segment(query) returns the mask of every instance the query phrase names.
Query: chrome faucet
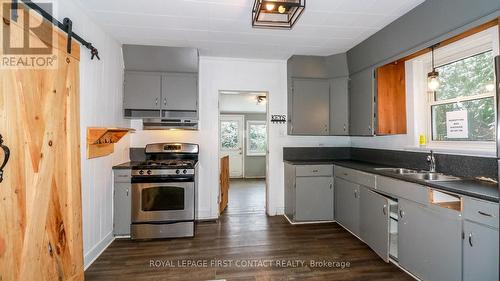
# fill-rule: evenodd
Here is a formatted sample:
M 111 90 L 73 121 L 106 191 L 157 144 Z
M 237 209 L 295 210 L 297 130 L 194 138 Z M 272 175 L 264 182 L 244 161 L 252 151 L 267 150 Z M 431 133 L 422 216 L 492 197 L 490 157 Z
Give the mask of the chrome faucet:
M 430 153 L 431 154 L 427 156 L 427 163 L 428 161 L 430 165 L 429 169 L 429 172 L 434 173 L 436 173 L 436 162 L 433 150 L 431 150 Z

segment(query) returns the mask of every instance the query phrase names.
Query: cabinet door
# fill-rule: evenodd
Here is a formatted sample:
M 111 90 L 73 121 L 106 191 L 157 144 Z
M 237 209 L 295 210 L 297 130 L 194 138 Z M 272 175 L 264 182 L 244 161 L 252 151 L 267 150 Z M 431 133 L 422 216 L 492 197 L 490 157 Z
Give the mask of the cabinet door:
M 162 86 L 162 109 L 168 110 L 197 111 L 198 93 L 198 78 L 196 74 L 188 73 L 168 73 L 161 78 L 163 79 Z
M 360 236 L 359 235 L 359 185 L 349 182 L 335 176 L 334 187 L 335 192 L 334 201 L 334 205 L 335 211 L 334 213 L 336 221 L 356 235 Z
M 453 281 L 462 279 L 462 237 L 461 239 L 462 227 L 460 213 L 449 209 L 439 210 L 406 200 L 400 199 L 398 203 L 400 214 L 398 224 L 398 261 L 401 266 L 418 277 L 423 280 L 436 281 Z
M 353 75 L 350 77 L 349 92 L 349 121 L 350 125 L 349 130 L 349 135 L 368 136 L 373 135 L 373 128 L 374 116 L 373 112 L 374 104 L 374 73 L 372 68 L 369 68 Z
M 130 235 L 131 215 L 131 189 L 130 191 L 131 185 L 130 183 L 123 183 L 115 182 L 114 191 L 114 235 Z
M 364 187 L 360 187 L 360 235 L 361 239 L 381 257 L 384 261 L 389 262 L 389 236 L 390 232 L 389 225 L 389 203 L 387 198 Z
M 285 192 L 285 213 L 290 220 L 294 220 L 295 206 L 295 166 L 291 164 L 285 162 L 284 169 Z
M 333 204 L 334 199 L 333 188 L 333 179 L 330 177 L 296 177 L 296 190 L 295 221 L 310 221 L 329 220 L 333 220 Z
M 470 281 L 481 280 L 488 281 L 499 280 L 499 273 L 498 269 L 499 263 L 499 239 L 498 241 L 499 233 L 498 229 L 494 229 L 477 223 L 467 221 L 464 221 L 463 262 L 464 281 Z
M 344 78 L 340 78 L 332 79 L 330 89 L 331 89 L 330 106 L 330 135 L 349 135 L 349 121 L 348 123 L 349 115 L 348 85 L 348 77 Z
M 161 75 L 159 74 L 143 72 L 126 72 L 124 80 L 124 108 L 127 109 L 160 110 L 161 81 Z
M 289 128 L 289 133 L 292 135 L 329 135 L 329 121 L 330 117 L 329 113 L 330 95 L 330 87 L 328 79 L 293 79 L 292 94 L 292 101 L 291 122 Z

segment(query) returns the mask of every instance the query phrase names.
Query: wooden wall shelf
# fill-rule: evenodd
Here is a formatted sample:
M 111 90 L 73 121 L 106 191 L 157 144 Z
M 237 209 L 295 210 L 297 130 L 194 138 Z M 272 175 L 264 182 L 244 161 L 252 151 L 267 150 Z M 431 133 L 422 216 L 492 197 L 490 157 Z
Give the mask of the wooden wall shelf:
M 114 144 L 118 142 L 121 138 L 128 133 L 136 130 L 129 128 L 116 128 L 94 127 L 88 127 L 87 130 L 87 159 L 89 159 L 106 156 L 114 152 Z

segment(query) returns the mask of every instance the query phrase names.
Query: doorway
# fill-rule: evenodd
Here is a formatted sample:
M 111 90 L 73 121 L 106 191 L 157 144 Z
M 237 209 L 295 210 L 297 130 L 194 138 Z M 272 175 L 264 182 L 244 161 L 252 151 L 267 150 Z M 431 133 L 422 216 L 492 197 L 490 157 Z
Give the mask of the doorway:
M 266 182 L 268 146 L 267 142 L 268 136 L 267 119 L 267 92 L 229 91 L 219 91 L 219 132 L 220 180 L 219 209 L 220 213 L 234 214 L 251 213 L 266 213 Z

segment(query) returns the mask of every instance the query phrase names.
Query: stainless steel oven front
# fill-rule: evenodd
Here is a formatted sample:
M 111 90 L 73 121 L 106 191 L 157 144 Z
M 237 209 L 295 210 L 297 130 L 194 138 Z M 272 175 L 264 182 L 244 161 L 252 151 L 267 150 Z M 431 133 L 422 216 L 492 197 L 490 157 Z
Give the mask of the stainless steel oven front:
M 194 220 L 194 201 L 195 185 L 194 181 L 178 180 L 165 181 L 153 183 L 154 182 L 137 182 L 132 184 L 132 223 L 164 222 L 175 221 L 185 221 Z

